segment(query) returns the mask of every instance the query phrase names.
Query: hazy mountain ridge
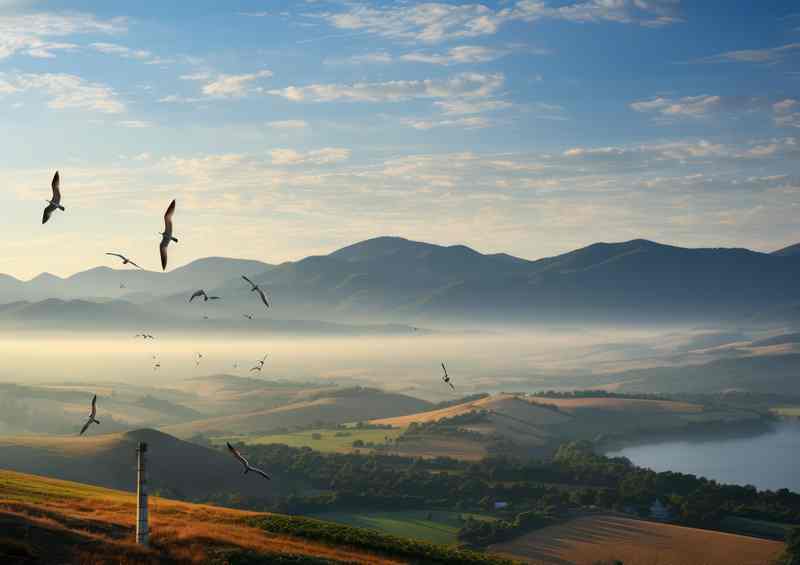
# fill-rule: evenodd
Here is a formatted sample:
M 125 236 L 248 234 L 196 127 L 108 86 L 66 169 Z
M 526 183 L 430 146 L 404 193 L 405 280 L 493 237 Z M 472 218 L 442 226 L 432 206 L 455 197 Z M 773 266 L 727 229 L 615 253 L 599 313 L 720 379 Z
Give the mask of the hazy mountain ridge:
M 42 275 L 27 283 L 16 282 L 27 289 L 16 294 L 52 293 L 48 298 L 70 296 L 124 298 L 127 294 L 154 314 L 193 318 L 242 318 L 245 312 L 263 318 L 360 322 L 377 320 L 391 322 L 423 321 L 462 322 L 499 321 L 518 323 L 560 321 L 640 321 L 738 320 L 768 316 L 800 303 L 800 258 L 788 248 L 769 254 L 738 248 L 682 248 L 639 239 L 618 243 L 598 243 L 557 256 L 531 261 L 504 254 L 485 255 L 461 244 L 447 247 L 393 237 L 378 237 L 345 247 L 331 253 L 275 265 L 253 261 L 219 258 L 201 259 L 165 274 L 142 271 L 122 271 L 100 266 L 64 279 Z M 273 303 L 267 312 L 240 276 L 246 274 L 265 288 Z M 223 300 L 188 304 L 190 291 L 202 287 Z M 16 279 L 0 276 L 0 301 L 21 300 L 8 288 Z M 125 289 L 118 288 L 124 278 Z

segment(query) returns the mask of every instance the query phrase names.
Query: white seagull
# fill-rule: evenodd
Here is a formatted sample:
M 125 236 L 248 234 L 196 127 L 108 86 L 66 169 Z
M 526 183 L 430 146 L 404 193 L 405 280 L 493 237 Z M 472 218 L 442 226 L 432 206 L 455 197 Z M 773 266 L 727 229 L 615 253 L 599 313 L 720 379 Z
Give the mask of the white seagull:
M 251 466 L 247 460 L 241 455 L 239 451 L 235 448 L 227 441 L 226 444 L 231 453 L 241 462 L 244 468 L 244 473 L 242 474 L 246 474 L 251 471 L 252 471 L 262 476 L 268 480 L 271 480 L 270 476 L 263 471 L 257 468 Z
M 268 354 L 265 354 L 265 355 L 261 360 L 257 361 L 257 365 L 250 369 L 250 371 L 261 371 L 263 367 Z
M 50 218 L 53 212 L 57 209 L 65 212 L 65 208 L 61 206 L 60 179 L 59 173 L 57 170 L 51 182 L 52 194 L 52 199 L 47 201 L 48 205 L 44 210 L 42 220 L 42 224 L 46 223 Z
M 162 268 L 162 270 L 165 270 L 167 265 L 167 248 L 170 242 L 178 242 L 177 238 L 173 237 L 172 232 L 173 234 L 172 216 L 175 210 L 176 202 L 174 198 L 166 210 L 164 217 L 165 231 L 159 234 L 163 236 L 159 246 Z
M 270 306 L 264 292 L 262 290 L 257 284 L 253 283 L 250 279 L 243 275 L 242 274 L 242 278 L 251 285 L 251 292 L 256 291 L 267 308 Z
M 118 253 L 106 252 L 105 254 L 110 256 L 114 256 L 120 258 L 122 261 L 123 265 L 131 264 L 132 265 L 140 269 L 144 269 L 136 263 L 130 259 L 123 255 Z
M 208 296 L 204 290 L 201 289 L 194 292 L 190 297 L 189 302 L 192 302 L 196 298 L 202 296 L 205 302 L 209 300 L 217 300 L 221 298 L 218 296 Z
M 99 424 L 101 423 L 96 418 L 96 405 L 97 397 L 98 396 L 94 395 L 92 402 L 91 412 L 88 419 L 82 428 L 79 435 L 83 435 L 92 423 Z
M 442 361 L 441 365 L 445 374 L 442 376 L 442 380 L 451 387 L 451 389 L 455 390 L 453 385 L 448 374 L 444 363 Z

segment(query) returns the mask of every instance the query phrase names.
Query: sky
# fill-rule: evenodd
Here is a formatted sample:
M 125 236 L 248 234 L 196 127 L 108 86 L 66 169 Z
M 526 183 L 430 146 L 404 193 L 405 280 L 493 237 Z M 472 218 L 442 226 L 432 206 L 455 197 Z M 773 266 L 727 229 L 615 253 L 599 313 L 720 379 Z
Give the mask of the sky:
M 800 7 L 793 1 L 667 0 L 504 0 L 483 2 L 345 1 L 229 1 L 157 2 L 0 0 L 0 208 L 3 218 L 0 271 L 25 279 L 44 271 L 62 275 L 113 262 L 104 252 L 123 252 L 147 268 L 156 268 L 163 211 L 174 197 L 177 201 L 171 267 L 214 254 L 277 263 L 323 253 L 374 236 L 394 235 L 446 245 L 463 243 L 483 252 L 506 252 L 534 260 L 598 242 L 642 238 L 691 247 L 746 247 L 766 252 L 800 241 Z M 64 211 L 40 224 L 54 170 L 60 170 Z

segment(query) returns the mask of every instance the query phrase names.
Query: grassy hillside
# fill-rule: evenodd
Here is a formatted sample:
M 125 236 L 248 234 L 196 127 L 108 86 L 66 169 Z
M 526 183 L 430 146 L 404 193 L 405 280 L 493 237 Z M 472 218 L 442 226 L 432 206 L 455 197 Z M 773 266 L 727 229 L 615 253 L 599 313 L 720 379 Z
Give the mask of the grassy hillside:
M 388 415 L 395 416 L 409 414 L 423 410 L 431 406 L 428 402 L 405 395 L 384 392 L 376 389 L 356 387 L 320 393 L 303 400 L 272 408 L 227 416 L 206 419 L 162 428 L 166 432 L 179 437 L 190 437 L 196 434 L 215 435 L 254 433 L 262 433 L 281 428 L 290 428 L 296 426 L 309 426 L 319 422 L 334 424 L 368 420 Z
M 36 564 L 67 563 L 100 565 L 163 564 L 191 563 L 196 564 L 294 564 L 307 565 L 329 563 L 367 564 L 438 563 L 501 565 L 510 561 L 476 553 L 397 538 L 351 527 L 302 518 L 239 511 L 211 506 L 188 504 L 160 498 L 151 498 L 151 548 L 143 549 L 133 545 L 136 497 L 128 493 L 7 471 L 0 472 L 0 562 Z
M 645 521 L 613 515 L 594 515 L 579 518 L 538 530 L 511 541 L 495 545 L 490 548 L 492 552 L 539 565 L 588 565 L 619 560 L 626 565 L 680 564 L 727 565 L 764 565 L 773 561 L 783 550 L 784 543 L 719 532 Z
M 278 473 L 268 485 L 241 475 L 238 463 L 226 453 L 185 442 L 157 431 L 144 429 L 132 432 L 79 437 L 35 436 L 0 437 L 0 463 L 3 468 L 23 472 L 33 472 L 94 485 L 131 491 L 135 488 L 136 447 L 139 441 L 147 441 L 150 458 L 150 484 L 152 490 L 183 499 L 206 499 L 210 495 L 222 492 L 235 492 L 265 500 L 290 488 L 293 482 Z

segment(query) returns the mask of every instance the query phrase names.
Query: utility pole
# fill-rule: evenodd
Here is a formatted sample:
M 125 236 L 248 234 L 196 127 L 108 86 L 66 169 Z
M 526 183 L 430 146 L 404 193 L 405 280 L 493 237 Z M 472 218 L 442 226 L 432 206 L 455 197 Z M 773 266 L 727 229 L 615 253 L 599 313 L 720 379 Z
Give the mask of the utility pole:
M 147 442 L 140 442 L 137 449 L 138 462 L 137 471 L 137 512 L 136 535 L 136 544 L 147 547 L 149 539 L 149 530 L 148 499 L 146 475 L 146 462 Z

